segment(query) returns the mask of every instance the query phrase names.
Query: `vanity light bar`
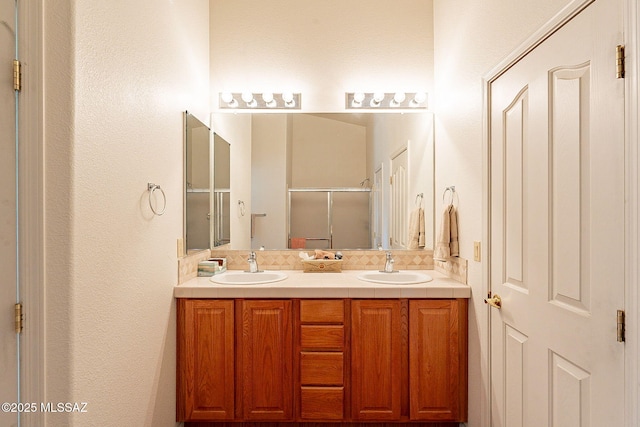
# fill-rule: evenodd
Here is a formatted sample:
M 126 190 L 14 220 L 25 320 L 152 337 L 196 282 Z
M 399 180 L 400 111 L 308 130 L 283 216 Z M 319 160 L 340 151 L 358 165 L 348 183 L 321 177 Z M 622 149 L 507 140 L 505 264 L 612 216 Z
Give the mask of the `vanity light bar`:
M 390 93 L 374 92 L 369 93 L 363 92 L 347 92 L 345 95 L 345 109 L 427 109 L 427 94 L 424 92 L 409 93 L 401 92 Z
M 278 109 L 297 110 L 301 109 L 301 94 L 289 92 L 277 93 L 253 93 L 245 92 L 241 93 L 221 92 L 219 95 L 219 108 L 224 109 L 268 109 Z

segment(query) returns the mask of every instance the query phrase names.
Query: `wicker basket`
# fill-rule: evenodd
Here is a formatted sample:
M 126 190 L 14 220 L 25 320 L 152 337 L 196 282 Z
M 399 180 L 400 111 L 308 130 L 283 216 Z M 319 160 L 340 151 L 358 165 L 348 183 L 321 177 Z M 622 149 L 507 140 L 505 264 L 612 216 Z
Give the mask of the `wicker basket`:
M 342 266 L 342 260 L 334 259 L 324 259 L 320 260 L 302 260 L 303 270 L 305 272 L 342 272 L 341 264 Z

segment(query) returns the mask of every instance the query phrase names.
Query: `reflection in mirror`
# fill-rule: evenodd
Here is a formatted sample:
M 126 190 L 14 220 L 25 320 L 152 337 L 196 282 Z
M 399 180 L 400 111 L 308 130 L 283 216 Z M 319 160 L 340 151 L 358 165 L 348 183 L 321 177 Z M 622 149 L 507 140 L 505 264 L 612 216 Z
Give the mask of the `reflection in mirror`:
M 214 214 L 213 229 L 213 247 L 230 243 L 230 144 L 218 134 L 214 133 L 214 166 L 213 171 L 214 205 L 213 210 Z
M 273 113 L 215 113 L 212 118 L 217 132 L 248 136 L 238 144 L 233 141 L 232 161 L 252 167 L 234 169 L 231 178 L 234 200 L 251 200 L 248 218 L 232 216 L 233 249 L 251 249 L 322 248 L 343 249 L 408 248 L 408 228 L 410 214 L 419 207 L 423 208 L 425 221 L 425 249 L 432 249 L 434 237 L 433 156 L 433 115 L 428 112 L 379 113 Z M 251 116 L 244 120 L 237 120 L 238 115 Z
M 210 183 L 211 179 L 210 172 L 211 168 L 210 135 L 210 128 L 190 113 L 185 112 L 185 209 L 184 213 L 185 247 L 187 252 L 202 249 L 209 249 L 211 240 L 210 223 L 211 202 L 210 197 Z

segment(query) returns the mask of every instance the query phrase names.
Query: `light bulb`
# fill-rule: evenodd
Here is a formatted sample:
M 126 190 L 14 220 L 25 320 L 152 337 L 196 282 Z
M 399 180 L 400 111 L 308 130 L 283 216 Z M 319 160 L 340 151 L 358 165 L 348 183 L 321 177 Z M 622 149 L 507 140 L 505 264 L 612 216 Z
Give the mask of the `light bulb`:
M 404 92 L 397 92 L 396 94 L 395 92 L 394 98 L 393 98 L 396 103 L 400 104 L 405 100 L 406 96 Z
M 351 103 L 351 107 L 355 108 L 359 108 L 362 107 L 362 103 L 365 97 L 365 93 L 358 92 L 353 94 L 352 102 Z
M 379 107 L 381 103 L 384 99 L 385 98 L 385 94 L 380 92 L 377 92 L 373 94 L 373 97 L 370 102 L 370 106 L 373 107 Z
M 285 106 L 289 108 L 295 107 L 295 102 L 294 98 L 293 93 L 289 92 L 285 92 L 283 93 L 282 94 L 282 98 L 285 103 Z
M 262 98 L 266 104 L 268 104 L 273 101 L 274 97 L 273 98 L 273 93 L 263 93 L 262 96 Z
M 243 92 L 241 96 L 241 98 L 244 102 L 248 104 L 252 102 L 254 98 L 252 93 L 244 92 Z
M 417 104 L 421 104 L 425 102 L 427 98 L 427 94 L 424 92 L 419 92 L 415 94 L 413 101 L 414 102 Z
M 220 97 L 222 101 L 228 104 L 232 102 L 233 100 L 233 94 L 228 92 L 225 92 L 220 94 Z

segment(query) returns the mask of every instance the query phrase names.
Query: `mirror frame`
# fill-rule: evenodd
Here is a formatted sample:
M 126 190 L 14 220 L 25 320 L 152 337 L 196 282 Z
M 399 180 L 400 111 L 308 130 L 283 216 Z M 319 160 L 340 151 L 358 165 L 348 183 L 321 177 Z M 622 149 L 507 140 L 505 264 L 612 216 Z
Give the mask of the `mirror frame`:
M 188 255 L 190 251 L 195 252 L 211 249 L 213 240 L 212 229 L 209 222 L 208 230 L 209 228 L 208 248 L 189 248 L 188 233 L 187 222 L 188 224 L 188 217 L 187 200 L 189 191 L 188 184 L 189 156 L 190 152 L 189 145 L 191 139 L 190 134 L 189 121 L 192 119 L 196 121 L 203 127 L 207 129 L 209 145 L 209 176 L 208 180 L 209 190 L 208 204 L 209 208 L 209 216 L 212 211 L 212 196 L 211 198 L 212 177 L 211 166 L 213 163 L 212 140 L 212 135 L 211 128 L 202 121 L 188 111 L 184 111 L 183 116 L 183 253 Z

